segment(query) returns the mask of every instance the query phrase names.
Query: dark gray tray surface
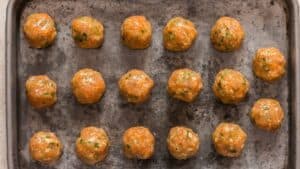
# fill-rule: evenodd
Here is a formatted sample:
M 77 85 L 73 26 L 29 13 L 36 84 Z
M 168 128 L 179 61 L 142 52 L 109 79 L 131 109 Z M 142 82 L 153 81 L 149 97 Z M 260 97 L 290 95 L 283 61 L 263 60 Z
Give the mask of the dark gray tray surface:
M 19 162 L 22 169 L 32 169 L 53 168 L 57 169 L 118 168 L 130 169 L 139 168 L 168 168 L 205 169 L 228 168 L 238 169 L 243 168 L 287 168 L 289 160 L 289 97 L 289 71 L 283 79 L 273 84 L 267 84 L 256 78 L 252 72 L 252 58 L 256 50 L 261 47 L 271 46 L 278 47 L 284 54 L 289 61 L 289 52 L 288 21 L 287 4 L 281 0 L 264 1 L 242 0 L 231 1 L 227 0 L 192 0 L 188 1 L 176 0 L 129 1 L 105 0 L 88 0 L 84 1 L 74 0 L 38 0 L 25 3 L 21 15 L 18 36 L 17 76 L 18 88 L 17 99 Z M 101 126 L 108 132 L 111 142 L 110 152 L 106 160 L 95 168 L 87 166 L 77 159 L 74 149 L 74 143 L 81 128 L 91 125 Z M 244 73 L 250 82 L 251 88 L 245 101 L 238 105 L 224 105 L 217 101 L 212 92 L 211 88 L 215 75 L 221 68 L 235 68 Z M 240 124 L 247 131 L 248 139 L 244 151 L 240 158 L 234 159 L 222 158 L 215 153 L 211 144 L 211 134 L 217 124 L 222 121 L 228 121 Z M 98 104 L 87 106 L 79 105 L 73 97 L 70 86 L 70 80 L 76 71 L 86 67 L 101 71 L 108 86 L 104 97 Z M 54 45 L 46 49 L 40 50 L 30 48 L 24 38 L 21 27 L 26 16 L 34 12 L 46 12 L 53 16 L 57 24 L 58 36 Z M 204 84 L 204 89 L 197 101 L 191 104 L 187 104 L 176 101 L 169 97 L 166 91 L 166 85 L 168 77 L 173 70 L 182 67 L 191 68 L 201 73 Z M 232 53 L 220 53 L 213 49 L 209 37 L 210 30 L 215 21 L 222 15 L 232 16 L 240 20 L 246 31 L 246 38 L 241 49 Z M 118 78 L 130 68 L 137 68 L 145 70 L 155 81 L 155 86 L 150 101 L 142 105 L 131 105 L 127 103 L 120 97 L 117 84 Z M 167 21 L 174 16 L 182 16 L 191 20 L 196 24 L 199 35 L 192 48 L 185 53 L 172 53 L 164 50 L 162 44 L 162 30 Z M 135 125 L 144 125 L 148 127 L 154 132 L 156 139 L 156 149 L 154 157 L 150 160 L 142 161 L 128 160 L 122 155 L 121 138 L 124 130 Z M 64 145 L 64 153 L 60 161 L 53 166 L 48 167 L 37 164 L 30 160 L 27 142 L 35 131 L 49 129 L 57 133 Z M 270 97 L 278 99 L 286 112 L 282 127 L 275 134 L 263 132 L 252 125 L 247 114 L 255 100 L 261 97 Z M 185 125 L 191 127 L 200 135 L 201 145 L 199 154 L 194 158 L 184 161 L 176 161 L 168 153 L 165 142 L 169 128 L 176 125 Z M 103 46 L 99 49 L 81 49 L 76 47 L 70 35 L 70 23 L 73 18 L 83 15 L 90 15 L 102 21 L 105 28 L 105 40 Z M 120 27 L 123 20 L 128 16 L 137 14 L 145 15 L 151 22 L 153 29 L 153 39 L 151 47 L 145 50 L 129 50 L 120 43 Z M 39 111 L 33 109 L 28 104 L 25 93 L 25 82 L 28 77 L 37 74 L 46 74 L 56 81 L 58 85 L 58 103 L 52 108 Z

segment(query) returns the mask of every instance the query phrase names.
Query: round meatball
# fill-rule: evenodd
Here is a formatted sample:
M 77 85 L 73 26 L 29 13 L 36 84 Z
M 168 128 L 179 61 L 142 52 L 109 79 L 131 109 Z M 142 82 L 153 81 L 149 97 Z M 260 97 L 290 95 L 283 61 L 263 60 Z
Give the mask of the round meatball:
M 29 151 L 32 158 L 34 160 L 44 164 L 50 164 L 58 160 L 61 156 L 63 147 L 60 140 L 59 139 L 54 133 L 50 132 L 43 131 L 39 131 L 32 136 L 29 143 Z
M 171 155 L 175 158 L 179 160 L 184 160 L 192 157 L 195 156 L 199 149 L 200 145 L 200 141 L 199 137 L 197 133 L 193 132 L 193 130 L 189 128 L 181 126 L 177 126 L 179 127 L 174 127 L 170 130 L 168 135 L 167 142 L 168 149 Z
M 211 37 L 211 41 L 215 49 L 216 49 L 222 52 L 231 52 L 239 48 L 240 48 L 241 45 L 244 38 L 244 30 L 240 23 L 236 19 L 228 17 L 220 17 L 212 28 L 210 36 Z
M 87 164 L 92 165 L 104 160 L 107 155 L 109 150 L 110 142 L 108 137 L 106 133 L 102 128 L 92 127 L 86 127 L 81 130 L 80 135 L 77 139 L 76 142 L 76 151 L 77 155 L 81 160 Z
M 263 80 L 271 82 L 279 79 L 284 75 L 285 71 L 285 67 L 286 63 L 285 59 L 283 55 L 279 50 L 279 49 L 272 47 L 268 48 L 262 48 L 258 49 L 255 56 L 253 60 L 253 70 L 256 76 Z
M 141 103 L 146 101 L 149 97 L 154 84 L 153 80 L 144 72 L 141 70 L 134 69 L 129 71 L 121 77 L 118 83 L 121 94 L 126 98 L 128 102 L 133 103 Z
M 50 45 L 54 42 L 55 39 L 57 34 L 54 20 L 48 14 L 44 13 L 36 13 L 32 14 L 27 17 L 23 26 L 23 30 L 26 38 L 30 46 L 34 48 L 44 48 Z
M 190 21 L 181 17 L 175 17 L 168 21 L 168 22 L 163 31 L 163 38 L 164 46 L 167 50 L 175 52 L 185 51 L 189 49 L 191 47 L 197 36 L 197 31 L 194 24 Z
M 150 46 L 152 38 L 152 27 L 150 22 L 143 16 L 133 16 L 126 18 L 123 23 L 121 29 L 121 35 L 123 43 L 128 47 L 132 49 L 144 49 Z
M 72 36 L 77 46 L 81 48 L 97 48 L 101 46 L 103 42 L 104 38 L 104 28 L 101 22 L 94 18 L 87 16 L 83 16 L 77 18 L 72 21 Z
M 170 77 L 168 81 L 168 91 L 174 98 L 187 102 L 192 102 L 197 96 L 203 87 L 201 76 L 200 74 L 190 69 L 184 68 L 186 69 L 178 69 L 173 72 Z
M 231 123 L 220 123 L 215 130 L 212 135 L 212 141 L 214 145 L 215 149 L 218 153 L 219 154 L 226 157 L 237 157 L 241 154 L 245 144 L 247 138 L 247 134 L 241 129 L 239 125 Z
M 151 158 L 154 153 L 155 141 L 155 139 L 153 135 L 149 129 L 141 126 L 136 126 L 138 127 L 133 127 L 128 129 L 124 132 L 122 140 L 123 140 L 123 148 L 125 156 L 130 159 L 147 159 Z
M 231 69 L 223 69 L 216 75 L 215 80 L 213 86 L 213 91 L 216 97 L 217 97 L 225 104 L 234 104 L 239 102 L 243 100 L 245 97 L 249 89 L 249 83 L 248 81 L 243 74 L 238 71 Z
M 47 76 L 45 75 L 36 75 L 38 76 L 33 76 L 29 77 L 25 84 L 26 88 L 26 93 L 30 104 L 35 108 L 44 108 L 49 107 L 55 104 L 57 100 L 57 94 L 56 96 L 57 88 L 56 83 Z
M 264 130 L 269 131 L 274 131 L 280 127 L 282 122 L 284 118 L 284 112 L 280 105 L 280 104 L 277 100 L 271 99 L 263 98 L 256 101 L 253 106 L 250 113 L 250 117 L 253 123 L 258 127 Z
M 71 82 L 73 90 L 73 94 L 74 94 L 78 102 L 82 104 L 92 104 L 98 102 L 103 95 L 105 91 L 106 86 L 101 74 L 101 73 L 91 69 L 86 68 L 78 71 L 73 77 Z

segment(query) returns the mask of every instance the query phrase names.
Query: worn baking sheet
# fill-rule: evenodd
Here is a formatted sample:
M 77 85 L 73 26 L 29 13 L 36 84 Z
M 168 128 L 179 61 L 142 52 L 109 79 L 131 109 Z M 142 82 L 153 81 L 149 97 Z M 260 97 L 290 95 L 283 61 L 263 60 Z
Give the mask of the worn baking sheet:
M 266 168 L 274 169 L 297 168 L 298 148 L 295 144 L 299 140 L 297 122 L 299 87 L 297 72 L 299 68 L 295 66 L 300 60 L 296 57 L 299 50 L 295 48 L 298 33 L 296 29 L 298 22 L 297 8 L 294 1 L 272 0 L 259 1 L 247 0 L 185 0 L 157 0 L 147 1 L 129 0 L 125 1 L 113 0 L 63 0 L 35 0 L 26 2 L 15 0 L 10 3 L 8 10 L 9 15 L 7 23 L 7 90 L 8 140 L 8 160 L 10 168 L 31 169 L 83 169 L 94 168 L 117 169 L 151 168 L 155 169 L 172 168 L 188 169 L 249 168 L 253 169 Z M 101 126 L 108 132 L 112 145 L 107 159 L 102 163 L 94 167 L 87 166 L 77 159 L 74 150 L 74 143 L 81 128 L 91 125 Z M 215 99 L 211 89 L 215 74 L 221 69 L 226 67 L 234 68 L 244 73 L 251 83 L 251 88 L 245 101 L 238 105 L 232 106 L 222 104 Z M 273 84 L 264 83 L 253 76 L 251 68 L 251 61 L 256 49 L 264 46 L 274 46 L 279 48 L 287 58 L 289 67 L 287 73 L 283 79 Z M 71 93 L 70 80 L 73 74 L 79 69 L 86 67 L 92 68 L 100 71 L 103 75 L 107 85 L 107 90 L 101 102 L 90 106 L 83 106 L 78 104 Z M 239 159 L 229 159 L 218 156 L 214 151 L 211 144 L 211 134 L 217 124 L 222 121 L 230 121 L 240 124 L 248 134 L 248 139 L 243 153 Z M 39 50 L 30 48 L 24 39 L 21 27 L 26 16 L 34 12 L 46 12 L 53 16 L 57 24 L 58 36 L 54 45 L 46 49 Z M 232 53 L 219 53 L 212 48 L 209 38 L 210 29 L 218 17 L 224 15 L 232 16 L 240 20 L 246 31 L 246 38 L 241 49 Z M 204 89 L 197 101 L 191 104 L 187 104 L 176 101 L 169 97 L 166 92 L 167 78 L 174 69 L 184 67 L 191 68 L 201 73 L 204 84 Z M 155 80 L 155 86 L 150 101 L 142 105 L 131 105 L 122 100 L 118 93 L 117 82 L 119 77 L 131 68 L 139 68 L 144 70 Z M 196 24 L 199 35 L 195 43 L 191 49 L 183 53 L 171 53 L 164 50 L 162 44 L 162 30 L 167 21 L 174 16 L 182 16 L 191 20 Z M 155 135 L 156 141 L 155 156 L 150 160 L 142 161 L 128 160 L 123 156 L 121 146 L 121 137 L 124 130 L 134 125 L 144 125 L 150 128 Z M 60 161 L 51 167 L 42 166 L 30 160 L 27 142 L 34 132 L 45 129 L 55 131 L 64 144 L 64 152 Z M 261 97 L 274 97 L 280 101 L 286 113 L 284 122 L 280 130 L 274 134 L 263 132 L 253 127 L 247 114 L 254 101 Z M 198 155 L 194 158 L 184 161 L 176 161 L 168 154 L 165 142 L 169 128 L 176 125 L 185 125 L 194 129 L 201 136 L 201 147 Z M 80 49 L 75 46 L 70 34 L 70 23 L 73 18 L 83 15 L 91 15 L 103 22 L 105 29 L 105 41 L 101 49 Z M 56 81 L 58 86 L 58 103 L 52 108 L 38 111 L 29 106 L 25 94 L 24 85 L 27 77 L 38 74 L 46 74 Z M 128 16 L 139 14 L 144 15 L 152 22 L 153 32 L 152 46 L 145 50 L 129 50 L 120 43 L 120 27 L 123 20 Z

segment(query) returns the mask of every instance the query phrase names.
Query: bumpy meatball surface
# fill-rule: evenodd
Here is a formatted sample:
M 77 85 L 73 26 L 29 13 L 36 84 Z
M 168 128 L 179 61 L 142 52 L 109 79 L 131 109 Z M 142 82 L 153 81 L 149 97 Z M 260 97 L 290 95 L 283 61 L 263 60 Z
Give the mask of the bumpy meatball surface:
M 128 47 L 132 49 L 144 49 L 150 46 L 152 38 L 152 27 L 150 22 L 143 16 L 131 16 L 127 18 L 126 18 L 123 23 L 121 29 L 121 35 L 123 43 Z
M 212 139 L 215 149 L 217 152 L 219 154 L 226 157 L 237 157 L 241 154 L 245 144 L 247 138 L 247 134 L 241 129 L 239 125 L 231 123 L 220 123 L 215 130 L 212 135 Z
M 128 129 L 124 132 L 122 140 L 123 140 L 123 147 L 124 153 L 127 158 L 134 159 L 147 159 L 151 158 L 154 153 L 155 141 L 155 139 L 153 135 L 149 129 L 141 126 L 136 126 L 138 127 L 133 127 Z
M 132 69 L 125 74 L 121 77 L 118 83 L 121 94 L 125 97 L 128 102 L 133 103 L 141 103 L 146 101 L 149 97 L 151 93 L 152 87 L 153 89 L 154 84 L 153 80 L 144 72 L 142 70 Z
M 273 99 L 272 99 L 263 98 L 256 101 L 253 106 L 250 113 L 250 117 L 253 123 L 258 127 L 264 130 L 269 131 L 274 131 L 280 127 L 282 122 L 284 118 L 284 112 L 280 104 L 277 100 Z
M 200 74 L 190 69 L 185 68 L 183 69 L 178 69 L 173 72 L 170 77 L 168 81 L 168 90 L 169 94 L 173 96 L 173 97 L 186 102 L 190 102 L 194 101 L 203 87 L 202 79 Z
M 29 77 L 25 84 L 26 88 L 26 90 L 27 98 L 30 104 L 35 108 L 44 108 L 49 107 L 55 104 L 57 100 L 57 94 L 56 96 L 57 88 L 56 83 L 47 76 L 45 75 L 36 75 L 38 76 L 33 76 Z
M 83 16 L 77 18 L 73 20 L 71 25 L 72 29 L 72 36 L 77 46 L 81 48 L 97 48 L 101 46 L 103 42 L 104 38 L 104 28 L 101 22 L 96 19 L 89 16 Z
M 168 149 L 171 155 L 175 158 L 179 160 L 183 160 L 193 157 L 191 156 L 195 156 L 199 149 L 200 145 L 200 140 L 198 134 L 192 131 L 194 130 L 191 129 L 183 126 L 179 126 L 177 127 L 173 127 L 169 132 L 168 138 L 167 139 L 167 143 Z
M 236 19 L 229 17 L 222 17 L 217 20 L 215 24 L 212 28 L 210 36 L 214 48 L 222 52 L 231 52 L 239 48 L 240 48 L 244 38 L 244 30 L 240 23 Z
M 167 50 L 175 52 L 179 52 L 188 50 L 191 47 L 197 36 L 197 31 L 194 24 L 190 21 L 181 17 L 175 17 L 168 21 L 168 22 L 163 31 L 163 38 L 164 46 Z
M 101 128 L 93 127 L 86 127 L 81 130 L 80 135 L 77 139 L 76 142 L 76 152 L 78 157 L 84 162 L 90 165 L 93 165 L 99 162 L 104 160 L 107 155 L 109 150 L 110 142 L 106 132 Z
M 61 156 L 63 147 L 60 141 L 56 135 L 54 133 L 50 132 L 43 131 L 39 131 L 32 136 L 29 143 L 29 151 L 32 158 L 34 160 L 44 164 L 50 164 L 58 160 Z
M 283 55 L 279 50 L 279 49 L 272 47 L 268 48 L 261 48 L 256 51 L 256 54 L 253 60 L 253 70 L 256 76 L 263 80 L 271 82 L 280 79 L 285 73 L 285 69 L 286 61 Z
M 238 71 L 231 69 L 223 69 L 216 75 L 215 80 L 213 86 L 213 91 L 216 97 L 217 97 L 225 104 L 234 104 L 239 102 L 243 100 L 247 93 L 249 89 L 249 83 L 248 81 L 243 74 Z
M 54 42 L 55 39 L 57 34 L 54 20 L 48 14 L 44 13 L 36 13 L 32 14 L 27 17 L 23 26 L 23 30 L 26 38 L 31 47 L 36 48 L 44 48 L 50 45 Z
M 73 92 L 78 102 L 82 104 L 92 104 L 98 102 L 103 95 L 105 91 L 106 86 L 101 74 L 101 73 L 96 71 L 92 69 L 85 68 L 78 71 L 73 77 L 71 81 Z

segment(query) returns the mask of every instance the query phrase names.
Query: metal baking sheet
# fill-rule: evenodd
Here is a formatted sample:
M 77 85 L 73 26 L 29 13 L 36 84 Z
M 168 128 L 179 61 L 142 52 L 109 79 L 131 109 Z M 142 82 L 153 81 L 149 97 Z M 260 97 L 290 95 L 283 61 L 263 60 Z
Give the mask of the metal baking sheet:
M 296 143 L 300 143 L 299 80 L 299 58 L 298 7 L 295 0 L 266 0 L 262 1 L 246 0 L 154 0 L 150 1 L 142 0 L 84 0 L 34 0 L 30 1 L 12 0 L 8 6 L 7 31 L 6 42 L 7 46 L 6 57 L 7 82 L 6 101 L 7 108 L 8 162 L 9 169 L 87 169 L 91 168 L 120 169 L 133 169 L 137 168 L 158 169 L 172 168 L 177 169 L 219 169 L 223 168 L 238 169 L 242 168 L 261 169 L 295 169 L 300 168 L 299 158 L 300 148 Z M 83 164 L 75 155 L 74 146 L 75 141 L 81 128 L 91 125 L 101 126 L 108 132 L 112 145 L 106 160 L 98 165 L 93 167 Z M 245 101 L 237 105 L 224 105 L 217 101 L 211 89 L 215 74 L 221 69 L 228 67 L 236 69 L 244 73 L 251 83 L 251 88 Z M 77 70 L 87 67 L 98 70 L 103 74 L 107 87 L 105 95 L 99 103 L 89 106 L 82 106 L 75 101 L 70 88 L 70 79 Z M 284 53 L 288 61 L 288 70 L 283 79 L 273 84 L 266 84 L 253 76 L 251 62 L 256 49 L 267 46 L 276 46 Z M 236 159 L 229 159 L 218 156 L 211 145 L 211 134 L 217 124 L 222 121 L 230 121 L 240 124 L 248 135 L 247 143 L 241 157 Z M 48 48 L 40 50 L 30 48 L 24 38 L 21 27 L 26 16 L 35 12 L 47 12 L 54 18 L 57 25 L 58 35 L 55 44 Z M 231 16 L 237 18 L 245 28 L 246 36 L 243 46 L 234 53 L 220 53 L 213 49 L 209 37 L 210 30 L 215 21 L 222 15 Z M 147 103 L 140 105 L 132 105 L 127 103 L 120 97 L 117 84 L 118 78 L 130 68 L 137 68 L 145 70 L 155 81 L 155 87 L 151 98 Z M 204 89 L 197 100 L 191 104 L 182 103 L 169 97 L 166 91 L 166 85 L 168 77 L 173 70 L 185 67 L 191 68 L 201 73 L 204 84 Z M 162 30 L 167 21 L 175 16 L 183 16 L 194 22 L 197 28 L 199 35 L 192 48 L 183 53 L 174 53 L 165 51 L 162 44 Z M 60 160 L 54 166 L 42 166 L 30 160 L 27 143 L 33 133 L 45 129 L 50 129 L 60 137 L 64 146 L 64 152 Z M 156 141 L 155 154 L 152 159 L 143 161 L 126 159 L 122 153 L 121 142 L 122 133 L 128 128 L 137 125 L 144 125 L 150 128 L 155 135 Z M 247 114 L 254 101 L 261 97 L 274 97 L 280 101 L 285 111 L 285 119 L 281 128 L 277 133 L 267 133 L 257 129 L 251 123 Z M 191 127 L 200 135 L 201 141 L 200 150 L 196 157 L 185 161 L 174 160 L 168 153 L 166 146 L 166 139 L 169 128 L 176 125 L 185 125 Z M 31 108 L 26 100 L 24 84 L 29 75 L 46 74 L 56 81 L 58 88 L 58 101 L 53 108 L 38 111 Z M 76 47 L 71 37 L 70 28 L 70 23 L 73 18 L 84 15 L 90 15 L 102 21 L 105 28 L 105 40 L 103 46 L 98 49 L 81 49 Z M 130 50 L 120 43 L 120 27 L 123 20 L 130 15 L 144 15 L 151 21 L 153 29 L 153 39 L 152 44 L 147 50 Z

